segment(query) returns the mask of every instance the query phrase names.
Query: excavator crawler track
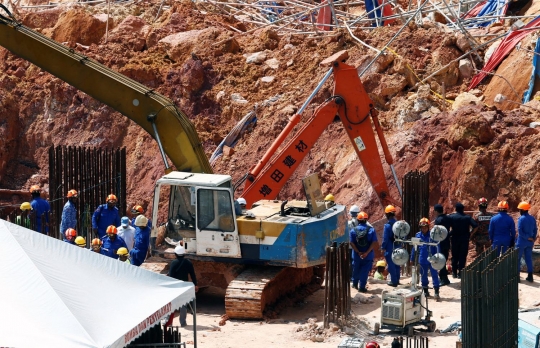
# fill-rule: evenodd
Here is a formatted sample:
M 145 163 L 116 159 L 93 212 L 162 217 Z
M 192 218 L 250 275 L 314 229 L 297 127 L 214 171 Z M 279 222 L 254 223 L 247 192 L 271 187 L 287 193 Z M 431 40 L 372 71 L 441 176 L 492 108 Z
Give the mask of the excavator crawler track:
M 314 267 L 305 268 L 277 267 L 250 267 L 244 271 L 235 279 L 231 282 L 227 288 L 225 298 L 225 305 L 226 313 L 230 318 L 245 319 L 259 319 L 263 318 L 264 311 L 267 306 L 274 303 L 280 298 L 294 291 L 301 286 L 306 285 L 315 281 L 321 283 L 319 276 L 320 272 Z

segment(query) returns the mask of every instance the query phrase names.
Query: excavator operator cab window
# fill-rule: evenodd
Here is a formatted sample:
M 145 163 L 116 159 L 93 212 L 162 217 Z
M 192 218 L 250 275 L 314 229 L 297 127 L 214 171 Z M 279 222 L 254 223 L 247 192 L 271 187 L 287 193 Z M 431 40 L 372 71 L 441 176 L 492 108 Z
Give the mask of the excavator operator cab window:
M 197 228 L 200 230 L 206 230 L 226 232 L 233 232 L 235 228 L 232 201 L 229 190 L 216 190 L 200 188 L 197 191 Z
M 175 224 L 177 228 L 187 230 L 195 230 L 195 206 L 191 204 L 191 197 L 190 188 L 186 186 L 171 186 L 171 204 L 169 212 L 169 220 L 173 219 L 172 220 Z

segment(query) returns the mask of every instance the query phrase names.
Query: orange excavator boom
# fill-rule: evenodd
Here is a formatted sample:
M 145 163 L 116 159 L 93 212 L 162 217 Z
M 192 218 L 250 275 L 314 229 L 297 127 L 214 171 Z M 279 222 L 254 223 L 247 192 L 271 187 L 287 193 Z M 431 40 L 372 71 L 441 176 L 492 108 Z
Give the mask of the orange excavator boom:
M 384 137 L 373 103 L 366 92 L 361 82 L 355 67 L 343 63 L 348 56 L 347 51 L 342 51 L 323 61 L 320 65 L 331 65 L 332 69 L 327 74 L 319 86 L 333 73 L 334 79 L 334 88 L 333 95 L 321 105 L 317 109 L 313 115 L 287 143 L 283 144 L 284 140 L 299 121 L 301 112 L 305 109 L 306 104 L 301 108 L 300 112 L 292 117 L 288 124 L 263 157 L 250 171 L 246 180 L 242 197 L 246 199 L 248 208 L 259 199 L 275 199 L 282 188 L 314 145 L 323 132 L 334 119 L 338 115 L 362 164 L 368 178 L 382 205 L 389 204 L 401 205 L 399 201 L 391 198 L 375 136 L 377 132 L 386 162 L 390 165 L 400 196 L 401 190 L 393 165 L 393 160 Z

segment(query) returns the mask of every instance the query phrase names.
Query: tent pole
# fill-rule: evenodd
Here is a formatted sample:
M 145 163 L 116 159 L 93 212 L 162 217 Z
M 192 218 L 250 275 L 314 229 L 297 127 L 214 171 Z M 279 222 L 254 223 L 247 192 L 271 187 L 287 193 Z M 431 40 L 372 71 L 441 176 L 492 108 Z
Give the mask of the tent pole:
M 194 348 L 197 348 L 197 336 L 196 317 L 196 301 L 195 299 L 190 303 L 190 307 L 192 302 L 193 306 L 192 307 L 193 317 L 193 325 L 194 343 Z

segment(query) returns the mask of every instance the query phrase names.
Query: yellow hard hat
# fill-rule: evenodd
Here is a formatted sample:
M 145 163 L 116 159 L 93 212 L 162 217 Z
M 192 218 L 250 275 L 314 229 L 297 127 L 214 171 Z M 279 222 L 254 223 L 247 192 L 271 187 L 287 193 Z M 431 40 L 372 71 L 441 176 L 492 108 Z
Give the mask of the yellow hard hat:
M 117 251 L 117 255 L 128 255 L 128 252 L 127 248 L 123 247 L 119 248 Z
M 20 209 L 24 211 L 25 210 L 31 210 L 32 208 L 31 209 L 31 204 L 29 202 L 25 202 L 21 204 Z
M 376 263 L 376 267 L 386 267 L 386 262 L 383 260 L 381 260 Z
M 84 237 L 80 236 L 77 236 L 75 240 L 75 244 L 76 244 L 81 247 L 85 247 L 86 245 L 86 241 Z
M 335 200 L 333 195 L 332 194 L 328 194 L 325 198 L 324 200 L 326 201 L 330 201 L 334 202 Z

